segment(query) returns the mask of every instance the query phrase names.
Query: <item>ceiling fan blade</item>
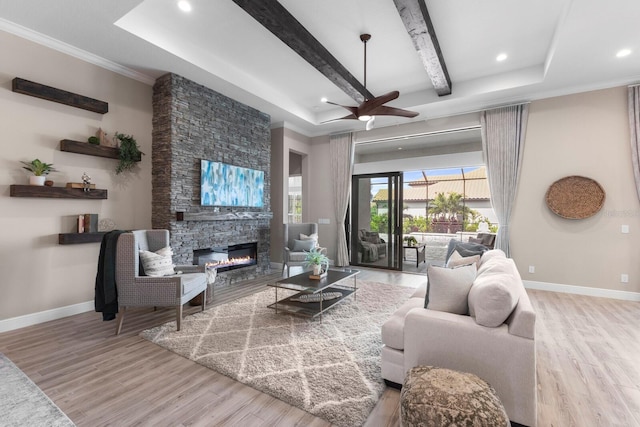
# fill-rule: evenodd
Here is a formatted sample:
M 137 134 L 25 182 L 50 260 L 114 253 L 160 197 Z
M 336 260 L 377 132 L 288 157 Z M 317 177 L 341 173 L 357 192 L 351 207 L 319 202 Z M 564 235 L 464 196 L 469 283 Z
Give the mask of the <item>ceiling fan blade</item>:
M 386 103 L 399 97 L 399 91 L 393 91 L 388 93 L 374 98 L 369 100 L 365 100 L 358 108 L 358 115 L 369 115 L 373 110 L 382 105 Z
M 319 123 L 321 124 L 328 123 L 341 120 L 354 119 L 358 120 L 357 119 L 357 116 L 354 114 L 349 114 L 349 115 L 339 118 L 327 120 Z
M 348 110 L 349 111 L 353 114 L 357 116 L 358 108 L 359 107 L 347 106 L 341 105 L 328 100 L 323 100 L 323 102 L 329 104 L 341 107 Z
M 397 108 L 385 106 L 379 106 L 374 110 L 369 112 L 372 115 L 377 115 L 396 116 L 412 118 L 417 116 L 420 114 L 417 112 Z

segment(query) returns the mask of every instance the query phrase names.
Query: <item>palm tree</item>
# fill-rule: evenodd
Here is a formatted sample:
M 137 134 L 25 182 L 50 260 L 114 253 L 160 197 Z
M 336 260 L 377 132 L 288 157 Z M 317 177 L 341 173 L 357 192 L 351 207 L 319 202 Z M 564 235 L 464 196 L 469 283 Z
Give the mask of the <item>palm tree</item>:
M 429 208 L 428 213 L 434 216 L 434 219 L 438 219 L 441 216 L 446 216 L 449 212 L 449 205 L 448 200 L 444 193 L 437 193 L 436 196 L 432 202 L 432 207 Z
M 438 193 L 432 202 L 432 207 L 429 208 L 429 214 L 432 214 L 436 218 L 444 216 L 448 219 L 456 218 L 457 219 L 460 214 L 465 220 L 470 216 L 479 214 L 464 204 L 462 195 L 454 192 L 447 195 L 446 197 L 444 193 Z

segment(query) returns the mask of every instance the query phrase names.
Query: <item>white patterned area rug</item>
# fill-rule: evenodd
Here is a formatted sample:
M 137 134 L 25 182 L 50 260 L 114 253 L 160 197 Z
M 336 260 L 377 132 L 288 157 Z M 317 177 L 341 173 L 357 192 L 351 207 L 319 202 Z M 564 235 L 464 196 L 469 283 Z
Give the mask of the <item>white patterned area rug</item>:
M 180 355 L 340 426 L 358 426 L 364 423 L 385 388 L 380 372 L 381 326 L 397 307 L 409 298 L 415 289 L 359 280 L 356 300 L 351 296 L 324 313 L 321 323 L 319 318 L 310 319 L 274 311 L 266 307 L 275 301 L 274 288 L 186 317 L 182 323 L 182 330 L 177 333 L 175 321 L 142 332 L 141 336 Z M 284 296 L 287 291 L 278 290 L 279 299 Z M 352 279 L 346 279 L 348 287 Z
M 0 426 L 31 427 L 71 427 L 75 424 L 51 401 L 41 389 L 34 383 L 12 362 L 0 352 Z

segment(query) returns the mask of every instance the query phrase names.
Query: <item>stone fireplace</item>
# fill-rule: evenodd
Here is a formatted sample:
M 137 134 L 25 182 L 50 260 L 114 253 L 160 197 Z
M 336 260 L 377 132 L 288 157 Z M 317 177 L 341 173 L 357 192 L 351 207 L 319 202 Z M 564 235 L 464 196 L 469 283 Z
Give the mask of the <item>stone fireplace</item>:
M 195 250 L 229 247 L 255 241 L 255 262 L 242 268 L 220 269 L 215 284 L 216 288 L 238 281 L 256 278 L 270 273 L 270 220 L 272 216 L 270 201 L 270 117 L 265 114 L 196 83 L 175 74 L 168 74 L 159 78 L 154 86 L 153 102 L 152 167 L 152 227 L 169 229 L 175 264 L 192 264 Z M 200 161 L 203 159 L 264 171 L 264 202 L 262 208 L 236 207 L 213 207 L 200 205 Z

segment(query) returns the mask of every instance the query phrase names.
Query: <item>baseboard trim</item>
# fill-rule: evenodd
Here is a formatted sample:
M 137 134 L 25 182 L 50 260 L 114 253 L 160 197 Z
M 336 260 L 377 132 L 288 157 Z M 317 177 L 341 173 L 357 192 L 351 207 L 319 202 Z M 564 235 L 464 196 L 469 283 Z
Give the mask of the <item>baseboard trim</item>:
M 8 319 L 0 320 L 0 333 L 22 328 L 74 315 L 87 312 L 94 310 L 94 300 L 85 302 L 35 313 L 33 313 Z
M 629 301 L 640 302 L 640 293 L 634 292 L 614 290 L 599 288 L 595 288 L 580 286 L 533 281 L 523 280 L 525 288 L 530 289 L 565 293 L 582 295 L 600 297 L 616 299 Z

